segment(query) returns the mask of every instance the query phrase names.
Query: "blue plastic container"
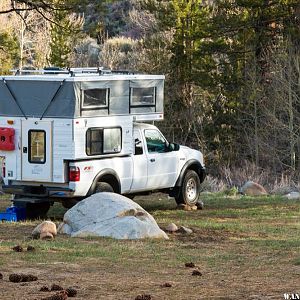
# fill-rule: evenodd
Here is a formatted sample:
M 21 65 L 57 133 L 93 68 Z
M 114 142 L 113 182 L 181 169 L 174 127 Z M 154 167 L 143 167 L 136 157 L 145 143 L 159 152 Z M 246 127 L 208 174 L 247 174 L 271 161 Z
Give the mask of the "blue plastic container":
M 25 220 L 26 218 L 26 208 L 22 208 L 13 206 L 6 208 L 6 212 L 0 212 L 0 222 L 3 221 L 17 222 L 18 221 Z

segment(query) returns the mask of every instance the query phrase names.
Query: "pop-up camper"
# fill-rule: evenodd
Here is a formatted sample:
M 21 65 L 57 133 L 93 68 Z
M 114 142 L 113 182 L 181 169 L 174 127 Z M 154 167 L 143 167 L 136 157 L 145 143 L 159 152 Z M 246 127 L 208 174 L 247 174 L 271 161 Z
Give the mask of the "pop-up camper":
M 1 171 L 3 179 L 2 190 L 15 195 L 15 204 L 30 203 L 31 209 L 46 210 L 53 201 L 60 201 L 66 206 L 71 206 L 79 200 L 93 193 L 108 190 L 124 194 L 133 194 L 154 190 L 163 190 L 183 201 L 181 187 L 189 170 L 194 171 L 193 192 L 190 196 L 190 202 L 196 202 L 199 195 L 199 184 L 204 178 L 204 167 L 202 155 L 200 152 L 169 143 L 155 126 L 139 123 L 143 121 L 158 121 L 163 119 L 163 110 L 164 76 L 158 75 L 140 75 L 106 72 L 88 69 L 45 71 L 40 74 L 6 76 L 0 77 L 0 151 Z

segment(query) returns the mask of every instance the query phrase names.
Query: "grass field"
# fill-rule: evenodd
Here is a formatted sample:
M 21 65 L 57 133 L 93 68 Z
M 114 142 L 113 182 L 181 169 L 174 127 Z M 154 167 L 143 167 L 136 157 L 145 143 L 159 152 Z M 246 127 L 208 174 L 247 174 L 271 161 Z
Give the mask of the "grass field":
M 284 293 L 300 293 L 300 202 L 270 196 L 261 198 L 233 197 L 215 194 L 203 196 L 206 209 L 189 212 L 176 210 L 175 201 L 161 194 L 137 199 L 138 203 L 153 215 L 162 229 L 171 222 L 189 227 L 194 231 L 191 235 L 169 234 L 170 239 L 166 241 L 147 240 L 131 241 L 124 241 L 102 238 L 75 239 L 60 235 L 53 241 L 30 240 L 30 233 L 40 220 L 17 223 L 0 223 L 0 271 L 4 279 L 0 281 L 0 299 L 41 299 L 52 294 L 38 291 L 41 286 L 55 283 L 67 287 L 72 286 L 78 289 L 77 299 L 135 299 L 137 295 L 148 294 L 155 299 L 284 299 Z M 31 273 L 39 277 L 39 281 L 27 283 L 9 283 L 8 275 L 14 272 Z M 65 211 L 57 203 L 49 212 L 48 216 L 58 224 L 61 220 Z M 11 248 L 16 245 L 22 245 L 25 249 L 29 244 L 37 249 L 33 252 L 14 252 Z M 9 205 L 9 200 L 4 198 L 0 200 L 0 212 Z M 203 276 L 192 276 L 193 269 L 198 269 Z M 192 262 L 197 266 L 193 268 L 185 267 L 185 262 Z M 170 283 L 172 287 L 163 287 L 166 282 Z

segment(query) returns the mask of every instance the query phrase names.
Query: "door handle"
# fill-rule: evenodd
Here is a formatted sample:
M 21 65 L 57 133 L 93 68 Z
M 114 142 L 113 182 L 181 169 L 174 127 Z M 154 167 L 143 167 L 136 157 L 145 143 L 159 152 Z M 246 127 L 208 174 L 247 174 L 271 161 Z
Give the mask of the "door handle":
M 150 162 L 155 162 L 155 160 L 156 159 L 152 158 L 151 157 Z
M 27 147 L 23 147 L 23 153 L 27 153 Z

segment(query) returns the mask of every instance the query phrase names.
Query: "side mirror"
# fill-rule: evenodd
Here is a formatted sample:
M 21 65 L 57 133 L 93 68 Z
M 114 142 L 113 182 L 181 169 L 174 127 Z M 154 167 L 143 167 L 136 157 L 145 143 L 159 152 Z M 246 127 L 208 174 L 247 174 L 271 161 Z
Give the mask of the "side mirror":
M 169 143 L 167 146 L 167 150 L 170 152 L 174 151 L 178 151 L 180 149 L 180 145 L 175 143 Z

